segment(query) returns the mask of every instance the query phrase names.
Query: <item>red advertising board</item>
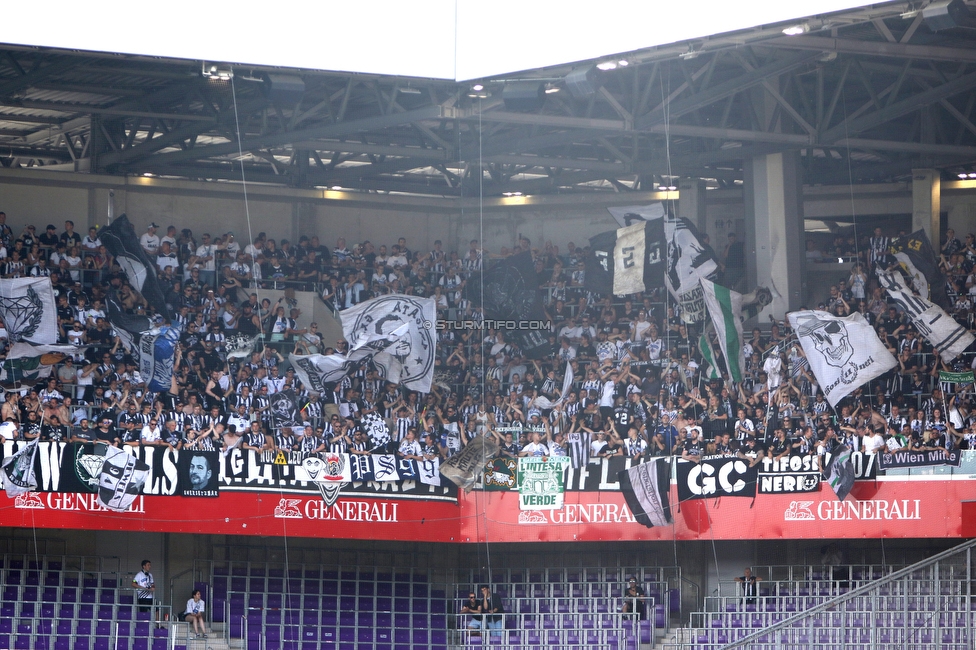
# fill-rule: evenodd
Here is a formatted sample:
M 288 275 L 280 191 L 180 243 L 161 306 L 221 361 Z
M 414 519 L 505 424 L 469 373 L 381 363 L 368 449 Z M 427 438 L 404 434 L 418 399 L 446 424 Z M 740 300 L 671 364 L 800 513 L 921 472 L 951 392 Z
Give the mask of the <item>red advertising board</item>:
M 461 541 L 475 541 L 484 536 L 485 526 L 490 526 L 490 540 L 507 542 L 596 541 L 708 540 L 924 537 L 962 537 L 962 501 L 976 495 L 976 481 L 933 477 L 891 478 L 857 482 L 845 502 L 839 502 L 831 489 L 822 483 L 820 491 L 798 494 L 758 494 L 755 499 L 729 496 L 718 498 L 686 501 L 673 508 L 673 525 L 666 527 L 646 528 L 635 521 L 620 492 L 566 492 L 564 508 L 554 511 L 519 511 L 516 492 L 474 492 L 461 496 L 462 512 L 471 514 L 461 521 Z M 671 503 L 677 503 L 677 490 L 671 485 Z
M 268 458 L 236 450 L 213 462 L 217 471 L 207 475 L 214 489 L 192 489 L 183 462 L 174 450 L 129 450 L 152 470 L 128 512 L 116 512 L 102 507 L 93 488 L 89 446 L 42 442 L 35 464 L 38 490 L 11 499 L 0 493 L 0 526 L 76 529 L 475 543 L 480 542 L 710 540 L 854 538 L 938 538 L 971 536 L 973 507 L 976 483 L 969 473 L 874 477 L 873 458 L 865 457 L 854 463 L 857 480 L 847 500 L 839 501 L 825 482 L 792 480 L 793 475 L 806 477 L 808 467 L 767 467 L 752 486 L 736 478 L 742 470 L 734 459 L 712 471 L 703 464 L 677 467 L 685 500 L 679 504 L 677 483 L 670 484 L 673 524 L 650 529 L 636 522 L 616 479 L 630 462 L 620 458 L 566 470 L 563 506 L 553 510 L 522 510 L 513 481 L 494 482 L 492 490 L 458 491 L 432 467 L 425 468 L 388 456 L 330 458 L 343 488 L 331 495 L 314 481 L 320 467 L 306 458 Z M 3 448 L 5 456 L 13 450 L 9 441 Z
M 517 492 L 474 492 L 458 495 L 459 502 L 344 493 L 330 508 L 317 493 L 289 493 L 222 491 L 217 499 L 152 496 L 140 496 L 128 513 L 115 513 L 100 507 L 94 494 L 39 492 L 12 499 L 0 496 L 0 526 L 113 530 L 451 542 L 480 542 L 705 540 L 928 537 L 963 537 L 963 501 L 976 496 L 976 481 L 933 477 L 902 479 L 893 477 L 857 483 L 848 499 L 841 503 L 825 485 L 817 492 L 788 495 L 760 494 L 754 499 L 733 497 L 687 501 L 675 508 L 672 526 L 648 528 L 636 523 L 620 492 L 566 492 L 563 508 L 547 511 L 520 511 Z M 672 500 L 676 503 L 676 489 L 672 486 Z

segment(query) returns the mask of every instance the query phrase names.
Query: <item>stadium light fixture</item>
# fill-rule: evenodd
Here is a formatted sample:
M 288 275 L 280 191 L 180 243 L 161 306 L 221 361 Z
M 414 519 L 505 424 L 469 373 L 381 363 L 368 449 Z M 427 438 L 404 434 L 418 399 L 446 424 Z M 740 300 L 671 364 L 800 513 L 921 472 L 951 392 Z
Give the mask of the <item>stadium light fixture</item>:
M 782 31 L 785 35 L 790 36 L 794 36 L 803 34 L 808 32 L 810 28 L 808 24 L 804 23 L 804 24 L 793 25 L 783 29 Z

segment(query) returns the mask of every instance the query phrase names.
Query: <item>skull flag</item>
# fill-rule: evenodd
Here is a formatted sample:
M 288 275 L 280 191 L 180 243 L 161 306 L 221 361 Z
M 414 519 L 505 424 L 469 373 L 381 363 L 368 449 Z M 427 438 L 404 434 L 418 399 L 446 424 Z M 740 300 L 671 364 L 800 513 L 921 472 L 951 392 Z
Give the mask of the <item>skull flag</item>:
M 827 312 L 806 310 L 788 314 L 789 320 L 828 402 L 833 406 L 860 386 L 894 368 L 898 363 L 878 338 L 872 327 L 857 313 L 841 318 Z

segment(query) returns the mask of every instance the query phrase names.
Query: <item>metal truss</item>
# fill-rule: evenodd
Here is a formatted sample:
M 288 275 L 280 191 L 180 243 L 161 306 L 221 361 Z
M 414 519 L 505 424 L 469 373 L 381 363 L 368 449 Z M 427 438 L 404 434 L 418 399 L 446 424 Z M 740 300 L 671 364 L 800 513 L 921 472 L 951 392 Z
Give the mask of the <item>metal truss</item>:
M 239 181 L 243 172 L 250 181 L 301 187 L 341 187 L 354 190 L 454 196 L 634 191 L 675 184 L 674 177 L 703 178 L 715 187 L 741 183 L 743 160 L 772 153 L 799 152 L 808 184 L 884 182 L 906 178 L 914 166 L 938 167 L 952 173 L 976 166 L 976 45 L 967 30 L 930 31 L 912 3 L 897 2 L 810 20 L 810 32 L 789 38 L 770 28 L 627 55 L 630 65 L 602 73 L 590 93 L 571 93 L 565 79 L 572 67 L 535 70 L 517 76 L 556 90 L 530 111 L 506 107 L 501 91 L 512 79 L 483 80 L 484 90 L 471 94 L 469 85 L 439 81 L 300 70 L 283 73 L 301 77 L 306 87 L 300 98 L 277 95 L 261 75 L 280 71 L 236 67 L 234 82 L 201 76 L 199 63 L 0 47 L 0 165 L 114 174 Z

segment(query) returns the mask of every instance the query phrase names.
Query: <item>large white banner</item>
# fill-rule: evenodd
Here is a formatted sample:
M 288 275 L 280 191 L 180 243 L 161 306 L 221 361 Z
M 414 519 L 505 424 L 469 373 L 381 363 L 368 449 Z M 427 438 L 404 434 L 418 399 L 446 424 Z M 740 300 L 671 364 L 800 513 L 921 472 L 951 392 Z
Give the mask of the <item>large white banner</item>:
M 389 295 L 372 299 L 341 312 L 341 319 L 344 335 L 351 349 L 361 348 L 363 340 L 370 341 L 364 345 L 379 350 L 371 359 L 385 380 L 400 384 L 409 389 L 429 393 L 433 378 L 436 338 L 436 306 L 433 298 L 419 298 L 403 295 Z
M 860 386 L 894 368 L 897 364 L 896 360 L 879 339 L 871 326 L 857 313 L 842 318 L 823 311 L 806 310 L 788 314 L 789 320 L 828 402 L 833 406 Z

